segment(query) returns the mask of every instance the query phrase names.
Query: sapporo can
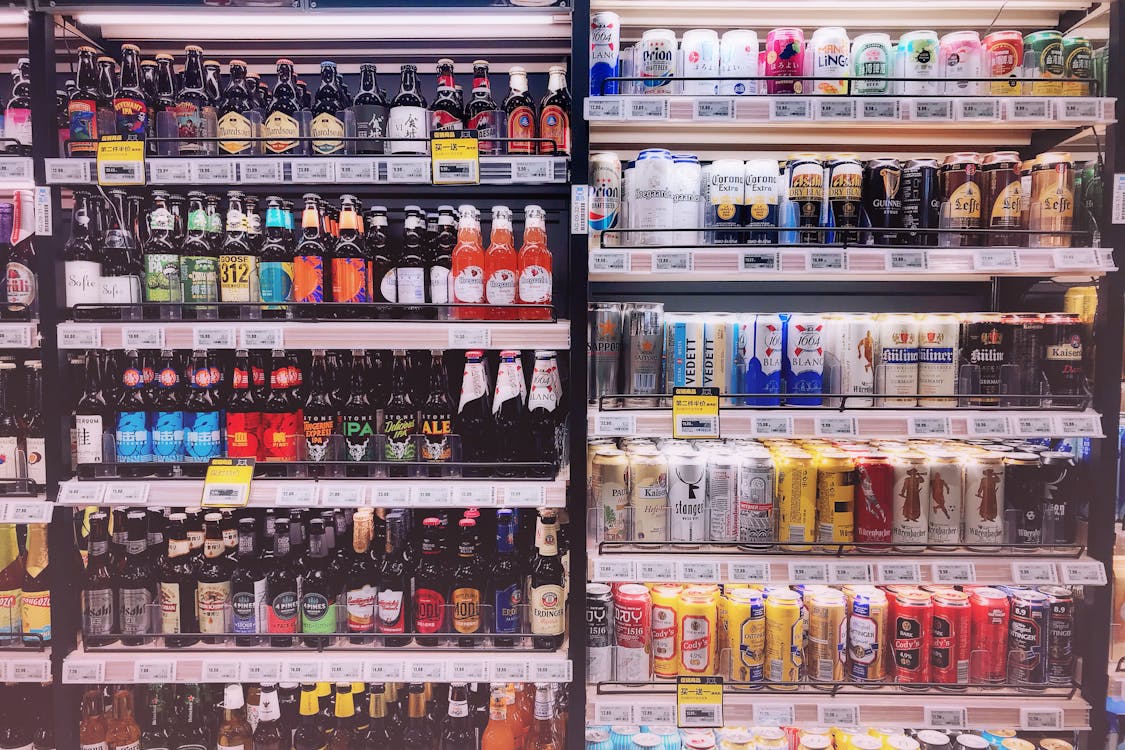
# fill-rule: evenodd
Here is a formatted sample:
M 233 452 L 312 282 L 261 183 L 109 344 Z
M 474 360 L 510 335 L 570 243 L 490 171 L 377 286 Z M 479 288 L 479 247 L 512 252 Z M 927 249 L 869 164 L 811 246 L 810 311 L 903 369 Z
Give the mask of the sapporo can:
M 750 449 L 738 453 L 735 481 L 735 498 L 737 509 L 737 532 L 739 545 L 749 548 L 762 548 L 776 542 L 775 526 L 777 518 L 775 503 L 775 480 L 773 460 L 765 449 Z
M 1042 688 L 1046 681 L 1047 617 L 1049 597 L 1038 591 L 1020 590 L 1012 592 L 1008 647 L 1008 683 L 1025 688 Z
M 826 545 L 829 551 L 846 550 L 851 549 L 846 543 L 854 542 L 854 515 L 856 480 L 855 461 L 843 451 L 828 451 L 820 455 L 817 464 L 817 490 L 816 494 L 817 542 Z
M 599 583 L 586 583 L 587 658 L 587 679 L 592 684 L 612 681 L 614 662 L 614 625 L 611 589 L 608 585 Z
M 816 522 L 818 473 L 811 454 L 803 451 L 796 451 L 778 455 L 775 461 L 777 484 L 778 536 L 780 541 L 789 543 L 783 549 L 795 551 L 809 550 L 808 544 L 816 540 Z
M 592 363 L 589 369 L 591 381 L 590 386 L 590 394 L 593 398 L 620 393 L 620 385 L 623 324 L 623 305 L 616 303 L 592 303 L 589 309 L 589 339 L 588 348 Z
M 614 448 L 604 448 L 595 453 L 592 460 L 592 482 L 595 505 L 598 509 L 601 522 L 601 537 L 603 541 L 619 542 L 628 540 L 630 536 L 628 525 L 629 479 L 629 460 L 624 451 Z
M 714 542 L 736 542 L 738 538 L 738 516 L 736 494 L 737 469 L 738 461 L 733 452 L 725 449 L 716 449 L 707 452 L 706 481 L 706 499 L 708 518 L 708 540 Z
M 1010 612 L 1011 608 L 1008 596 L 998 589 L 989 587 L 977 587 L 970 591 L 971 637 L 970 645 L 971 649 L 969 682 L 974 684 L 981 683 L 1002 683 L 1007 673 L 1007 660 Z
M 990 452 L 985 454 L 968 457 L 965 462 L 965 516 L 963 538 L 966 545 L 971 549 L 995 549 L 990 546 L 1003 543 L 1005 498 L 1003 458 L 999 453 Z
M 1075 625 L 1075 601 L 1073 593 L 1070 588 L 1059 586 L 1040 587 L 1041 592 L 1048 596 L 1046 667 L 1046 675 L 1048 684 L 1056 686 L 1070 686 L 1074 679 L 1075 653 L 1074 645 Z
M 891 648 L 895 667 L 894 682 L 901 684 L 929 683 L 930 648 L 931 650 L 933 604 L 930 593 L 915 589 L 899 592 L 889 597 L 891 641 Z
M 894 477 L 895 496 L 891 539 L 896 548 L 908 551 L 921 551 L 920 545 L 926 544 L 928 539 L 928 515 L 925 503 L 926 486 L 928 482 L 927 462 L 923 455 L 915 452 L 898 454 L 892 458 Z
M 706 508 L 705 504 L 706 490 L 706 457 L 696 453 L 686 453 L 674 452 L 669 457 L 669 542 L 699 542 L 707 539 Z
M 983 75 L 992 78 L 1008 78 L 1015 79 L 1023 76 L 1024 44 L 1022 34 L 1017 31 L 1005 30 L 990 33 L 982 39 L 982 44 L 984 56 Z M 989 93 L 993 96 L 1019 96 L 1022 92 L 1022 84 L 1016 80 L 994 81 L 989 84 Z
M 930 654 L 931 682 L 945 684 L 964 684 L 968 682 L 971 650 L 971 611 L 968 594 L 957 591 L 941 591 L 933 593 L 932 645 Z
M 808 648 L 806 652 L 807 670 L 809 679 L 816 682 L 841 682 L 844 678 L 847 644 L 847 610 L 845 597 L 841 592 L 832 589 L 817 592 L 808 598 L 809 623 Z
M 679 675 L 706 676 L 716 675 L 717 670 L 717 625 L 718 587 L 714 585 L 686 587 L 681 593 L 676 635 L 676 649 L 679 655 Z
M 668 540 L 668 460 L 661 452 L 651 447 L 642 447 L 630 455 L 628 476 L 629 480 L 629 504 L 632 515 L 632 539 L 645 542 L 664 541 Z
M 963 467 L 955 454 L 935 453 L 928 454 L 928 481 L 925 493 L 928 511 L 928 544 L 933 550 L 948 550 L 962 543 L 964 480 Z
M 750 589 L 733 589 L 726 598 L 727 615 L 728 619 L 726 645 L 729 650 L 731 661 L 731 681 L 756 683 L 764 681 L 766 628 L 765 600 L 761 592 Z
M 673 678 L 677 675 L 679 659 L 677 644 L 677 637 L 681 586 L 670 584 L 659 584 L 651 587 L 652 609 L 652 640 L 653 672 L 657 678 Z
M 1028 228 L 1038 233 L 1030 235 L 1030 245 L 1034 247 L 1071 247 L 1071 235 L 1057 233 L 1070 231 L 1073 227 L 1075 208 L 1075 175 L 1074 162 L 1070 153 L 1062 152 L 1043 153 L 1037 157 L 1031 171 L 1031 195 Z
M 803 643 L 805 638 L 804 623 L 801 613 L 801 599 L 798 593 L 787 590 L 771 591 L 765 602 L 766 628 L 766 680 L 775 683 L 796 683 L 801 681 L 804 673 L 804 662 Z M 785 685 L 777 689 L 796 690 L 796 685 Z
M 884 682 L 887 672 L 887 649 L 888 603 L 887 596 L 882 590 L 871 587 L 855 592 L 849 603 L 848 634 L 848 677 L 856 682 Z
M 884 454 L 868 453 L 858 457 L 855 461 L 857 477 L 857 487 L 855 503 L 855 538 L 861 551 L 881 551 L 891 542 L 894 510 L 894 469 L 888 456 Z
M 648 588 L 638 584 L 624 584 L 616 588 L 613 605 L 614 616 L 615 654 L 615 679 L 624 682 L 648 682 L 651 674 L 652 600 Z
M 1065 66 L 1062 34 L 1055 30 L 1042 30 L 1024 36 L 1024 53 L 1025 77 L 1038 79 L 1024 83 L 1024 94 L 1030 96 L 1053 97 L 1062 95 L 1062 83 L 1059 79 L 1065 75 Z
M 1091 78 L 1093 74 L 1093 51 L 1089 39 L 1075 35 L 1068 35 L 1063 38 L 1062 43 L 1064 70 L 1065 78 Z M 1062 96 L 1085 96 L 1090 94 L 1090 83 L 1067 80 L 1062 83 Z

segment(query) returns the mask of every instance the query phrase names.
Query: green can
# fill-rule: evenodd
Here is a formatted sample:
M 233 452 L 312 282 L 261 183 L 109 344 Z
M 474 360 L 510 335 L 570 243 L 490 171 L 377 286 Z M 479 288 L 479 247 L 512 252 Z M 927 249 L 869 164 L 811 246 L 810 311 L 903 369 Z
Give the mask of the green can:
M 1104 97 L 1107 87 L 1108 59 L 1108 47 L 1101 47 L 1094 51 L 1093 56 L 1093 62 L 1094 76 L 1098 84 L 1098 89 Z
M 173 253 L 151 253 L 144 256 L 144 300 L 148 302 L 177 303 L 182 300 L 182 291 L 180 271 L 180 256 Z
M 1066 78 L 1093 78 L 1093 50 L 1089 40 L 1081 36 L 1065 36 L 1063 40 L 1064 69 Z M 1062 89 L 1063 96 L 1082 96 L 1091 94 L 1091 84 L 1071 81 L 1064 81 Z
M 1056 30 L 1042 30 L 1024 36 L 1024 55 L 1025 77 L 1040 79 L 1025 83 L 1025 94 L 1033 96 L 1062 96 L 1062 83 L 1060 79 L 1064 76 L 1065 70 L 1062 33 Z
M 211 256 L 182 256 L 181 261 L 181 275 L 183 290 L 183 303 L 207 303 L 219 301 L 218 267 L 218 259 Z

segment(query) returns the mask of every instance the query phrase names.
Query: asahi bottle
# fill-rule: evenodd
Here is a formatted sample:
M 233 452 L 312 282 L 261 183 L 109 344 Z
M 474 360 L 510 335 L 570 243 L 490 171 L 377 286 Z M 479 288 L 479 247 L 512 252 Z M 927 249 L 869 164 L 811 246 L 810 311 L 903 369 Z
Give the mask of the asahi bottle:
M 401 70 L 400 90 L 392 102 L 388 118 L 387 137 L 394 139 L 425 139 L 429 138 L 428 125 L 429 118 L 426 108 L 426 102 L 418 87 L 417 68 L 413 65 L 402 65 Z M 390 140 L 388 146 L 387 153 L 420 154 L 428 154 L 428 143 L 424 140 Z
M 358 154 L 384 154 L 385 145 L 382 139 L 386 134 L 386 130 L 389 107 L 384 93 L 378 87 L 375 64 L 365 63 L 360 66 L 360 91 L 351 107 L 355 121 L 356 135 L 359 140 L 355 142 L 354 151 Z

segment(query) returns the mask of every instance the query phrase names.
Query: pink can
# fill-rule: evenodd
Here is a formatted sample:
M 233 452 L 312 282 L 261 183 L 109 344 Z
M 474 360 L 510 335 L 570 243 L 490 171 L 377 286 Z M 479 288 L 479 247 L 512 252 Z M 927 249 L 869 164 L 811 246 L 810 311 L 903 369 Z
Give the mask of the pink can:
M 942 71 L 942 77 L 946 79 L 943 93 L 957 95 L 978 95 L 983 87 L 979 81 L 965 80 L 982 77 L 982 65 L 983 51 L 980 37 L 977 31 L 955 31 L 941 37 L 939 48 L 939 65 Z
M 982 41 L 984 59 L 983 68 L 985 76 L 995 78 L 1018 78 L 1022 73 L 1024 48 L 1022 35 L 1019 31 L 1008 30 L 989 33 Z M 1008 81 L 995 81 L 988 84 L 991 96 L 1018 96 L 1021 91 L 1021 83 L 1012 79 Z
M 765 49 L 766 59 L 765 76 L 784 77 L 798 79 L 803 75 L 805 54 L 803 29 L 793 27 L 781 27 L 768 32 Z M 772 95 L 779 94 L 803 94 L 803 80 L 777 81 L 772 80 L 767 82 L 767 92 Z

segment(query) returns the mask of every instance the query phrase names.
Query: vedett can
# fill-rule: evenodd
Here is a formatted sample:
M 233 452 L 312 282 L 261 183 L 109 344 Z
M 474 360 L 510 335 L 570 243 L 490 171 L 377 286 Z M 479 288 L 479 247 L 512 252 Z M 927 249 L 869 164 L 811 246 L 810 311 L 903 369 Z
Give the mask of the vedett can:
M 649 682 L 651 669 L 650 665 L 652 633 L 652 602 L 650 592 L 645 586 L 637 584 L 623 584 L 617 588 L 613 601 L 615 653 L 615 679 L 624 682 Z
M 660 393 L 660 381 L 664 336 L 664 303 L 627 303 L 624 313 L 625 339 L 623 343 L 624 385 L 626 394 L 642 396 Z M 625 406 L 656 406 L 651 399 L 633 399 L 625 398 Z
M 941 191 L 938 177 L 939 165 L 936 159 L 921 158 L 905 161 L 902 174 L 902 227 L 907 230 L 918 229 L 935 230 L 939 228 L 939 220 L 941 212 Z M 917 232 L 905 231 L 900 235 L 904 243 L 909 245 L 936 246 L 939 238 L 935 232 Z
M 1038 591 L 1020 590 L 1011 594 L 1008 652 L 1008 683 L 1027 688 L 1042 688 L 1046 683 L 1048 596 Z
M 891 640 L 891 648 L 895 667 L 894 682 L 901 684 L 925 683 L 930 681 L 929 673 L 933 606 L 930 593 L 919 590 L 909 590 L 896 593 L 889 597 Z
M 590 162 L 590 176 L 589 219 L 591 232 L 597 234 L 620 227 L 621 190 L 622 174 L 621 162 L 617 154 L 610 152 L 592 154 Z M 615 246 L 621 243 L 615 234 L 603 239 L 603 244 L 607 246 Z
M 706 458 L 700 454 L 674 453 L 669 457 L 669 541 L 678 542 L 701 542 L 707 539 L 707 523 L 705 503 L 706 493 Z
M 918 340 L 918 364 L 917 385 L 920 396 L 917 403 L 924 407 L 954 407 L 957 401 L 950 397 L 955 394 L 957 382 L 957 352 L 960 329 L 959 317 L 951 314 L 926 314 L 919 317 Z
M 969 595 L 958 591 L 942 591 L 933 594 L 932 642 L 930 654 L 931 682 L 946 684 L 966 684 L 969 680 L 969 667 L 971 651 L 971 614 Z
M 857 482 L 855 505 L 855 539 L 861 551 L 882 551 L 892 538 L 892 526 L 895 502 L 894 497 L 894 469 L 888 456 L 881 454 L 864 454 L 855 459 Z
M 587 656 L 586 668 L 588 680 L 592 684 L 612 681 L 614 665 L 614 623 L 611 588 L 607 585 L 599 583 L 587 583 L 586 588 Z
M 590 41 L 590 96 L 614 95 L 619 93 L 619 82 L 606 79 L 620 75 L 620 32 L 621 24 L 618 14 L 611 12 L 599 12 L 591 14 Z
M 979 655 L 970 659 L 969 683 L 999 683 L 1004 681 L 1007 671 L 1007 660 L 1010 605 L 1007 595 L 998 589 L 987 587 L 972 588 L 970 595 L 971 631 L 970 653 Z
M 1058 586 L 1040 587 L 1041 592 L 1048 596 L 1046 667 L 1046 676 L 1048 684 L 1056 686 L 1070 686 L 1074 678 L 1075 652 L 1074 644 L 1075 628 L 1075 602 L 1073 592 L 1069 588 Z

